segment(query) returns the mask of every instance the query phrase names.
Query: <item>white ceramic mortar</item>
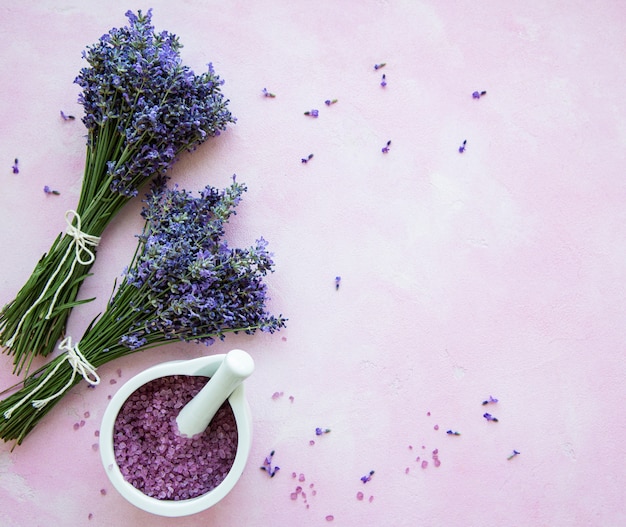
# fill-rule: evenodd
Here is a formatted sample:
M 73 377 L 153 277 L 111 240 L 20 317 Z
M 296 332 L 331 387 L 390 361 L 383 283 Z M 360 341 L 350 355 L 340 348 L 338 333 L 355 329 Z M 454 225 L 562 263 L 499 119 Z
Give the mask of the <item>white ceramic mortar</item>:
M 143 385 L 158 378 L 175 375 L 203 376 L 210 377 L 214 374 L 225 358 L 225 353 L 195 359 L 162 363 L 145 370 L 132 378 L 123 385 L 112 398 L 103 416 L 99 439 L 101 459 L 107 476 L 118 492 L 132 504 L 148 512 L 161 516 L 176 517 L 194 514 L 210 508 L 226 496 L 232 489 L 242 474 L 248 458 L 252 441 L 252 421 L 250 409 L 245 396 L 244 385 L 240 384 L 232 393 L 228 399 L 236 421 L 238 436 L 238 443 L 234 462 L 225 479 L 215 488 L 203 495 L 189 499 L 176 501 L 172 500 L 161 500 L 150 497 L 134 487 L 125 480 L 115 460 L 113 433 L 115 421 L 121 408 L 131 394 Z

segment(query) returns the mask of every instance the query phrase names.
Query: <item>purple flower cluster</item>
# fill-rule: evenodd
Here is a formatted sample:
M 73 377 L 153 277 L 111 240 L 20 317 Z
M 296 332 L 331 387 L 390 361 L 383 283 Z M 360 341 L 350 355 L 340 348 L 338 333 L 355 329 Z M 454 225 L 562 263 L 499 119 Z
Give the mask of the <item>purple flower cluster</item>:
M 223 238 L 225 226 L 246 187 L 236 182 L 234 176 L 232 186 L 220 191 L 207 185 L 198 197 L 177 188 L 167 188 L 162 181 L 155 182 L 142 213 L 146 220 L 144 232 L 140 237 L 140 248 L 133 264 L 126 274 L 126 284 L 140 290 L 129 307 L 136 313 L 135 320 L 120 342 L 131 349 L 136 349 L 154 340 L 175 338 L 198 341 L 211 344 L 215 338 L 223 339 L 228 331 L 252 333 L 257 329 L 273 333 L 285 325 L 285 319 L 268 314 L 265 308 L 267 296 L 263 277 L 273 270 L 272 256 L 267 249 L 268 242 L 261 237 L 250 249 L 230 248 Z
M 83 121 L 89 132 L 88 145 L 93 147 L 99 140 L 118 147 L 118 151 L 109 156 L 105 171 L 111 191 L 127 196 L 136 196 L 138 185 L 155 174 L 163 174 L 173 163 L 180 152 L 194 149 L 209 137 L 217 135 L 234 119 L 227 109 L 227 103 L 219 89 L 223 83 L 209 64 L 207 72 L 197 75 L 182 63 L 179 52 L 181 45 L 176 36 L 166 31 L 155 33 L 150 10 L 146 14 L 127 12 L 129 26 L 110 30 L 82 54 L 90 66 L 82 68 L 75 81 L 83 90 L 78 99 L 85 109 Z

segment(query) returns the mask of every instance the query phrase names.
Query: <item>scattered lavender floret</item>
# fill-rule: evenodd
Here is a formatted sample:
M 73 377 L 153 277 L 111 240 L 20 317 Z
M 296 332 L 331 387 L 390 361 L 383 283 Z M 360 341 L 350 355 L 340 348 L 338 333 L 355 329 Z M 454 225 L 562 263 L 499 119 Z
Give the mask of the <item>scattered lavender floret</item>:
M 475 99 L 480 99 L 480 97 L 486 95 L 487 92 L 485 91 L 475 91 L 472 93 L 472 97 Z
M 43 191 L 47 194 L 60 195 L 60 192 L 56 190 L 52 190 L 48 185 L 45 185 L 43 189 Z
M 340 286 L 341 278 L 341 276 L 336 276 L 335 279 L 335 289 L 338 290 Z
M 202 433 L 190 438 L 181 435 L 176 428 L 176 418 L 181 408 L 197 394 L 208 381 L 207 377 L 175 375 L 156 379 L 142 386 L 129 397 L 120 410 L 114 426 L 114 450 L 117 463 L 126 481 L 148 496 L 162 500 L 184 500 L 203 495 L 219 485 L 224 479 L 234 463 L 238 440 L 237 426 L 232 409 L 227 401 L 222 405 L 206 430 Z
M 384 67 L 387 64 L 385 63 L 379 63 L 374 65 L 374 70 L 377 70 Z
M 12 170 L 13 174 L 17 174 L 19 173 L 19 169 L 18 164 L 19 163 L 18 158 L 15 158 L 14 161 L 14 165 L 13 163 Z
M 311 152 L 306 158 L 302 158 L 301 161 L 304 164 L 308 163 L 313 157 L 314 156 Z
M 331 430 L 327 428 L 323 428 L 317 427 L 315 430 L 316 435 L 320 436 L 321 435 L 326 434 L 331 432 Z
M 461 435 L 460 432 L 451 430 L 447 430 L 446 434 L 447 433 L 449 435 L 459 436 Z
M 387 154 L 389 152 L 391 143 L 391 140 L 390 140 L 386 143 L 385 147 L 382 148 L 382 153 Z
M 384 88 L 387 85 L 386 76 L 387 75 L 383 74 L 381 79 L 380 86 Z
M 360 478 L 361 480 L 364 484 L 370 481 L 375 472 L 376 471 L 372 470 L 368 473 L 370 474 L 365 475 Z
M 491 403 L 495 403 L 494 404 L 498 402 L 498 399 L 494 398 L 493 398 L 490 394 L 489 399 L 483 401 L 482 404 L 482 405 L 486 405 Z
M 71 121 L 75 120 L 75 116 L 65 114 L 61 109 L 60 114 L 61 118 L 65 121 Z
M 273 98 L 277 97 L 276 96 L 274 93 L 270 92 L 265 88 L 264 87 L 262 91 L 264 96 L 264 97 Z
M 338 102 L 338 99 L 329 99 L 325 101 L 325 103 L 328 107 L 329 106 Z
M 464 153 L 464 152 L 466 148 L 467 140 L 464 140 L 461 145 L 458 149 L 459 153 Z
M 304 115 L 316 118 L 319 116 L 319 111 L 316 109 L 312 109 L 312 110 L 304 112 Z
M 268 456 L 264 459 L 263 465 L 259 468 L 267 473 L 272 479 L 276 474 L 280 469 L 279 465 L 272 467 L 272 460 L 275 452 L 273 449 Z
M 507 460 L 510 460 L 514 458 L 515 457 L 520 454 L 520 452 L 516 450 L 513 450 L 513 452 L 509 457 L 508 455 Z
M 486 413 L 482 416 L 488 421 L 498 422 L 498 419 L 490 414 L 491 413 Z

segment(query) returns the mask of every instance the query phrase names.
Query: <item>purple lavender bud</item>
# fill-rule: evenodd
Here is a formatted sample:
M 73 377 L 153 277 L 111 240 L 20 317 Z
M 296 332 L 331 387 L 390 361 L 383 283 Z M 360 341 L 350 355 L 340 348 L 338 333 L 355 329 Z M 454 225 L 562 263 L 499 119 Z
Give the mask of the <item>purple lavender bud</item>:
M 380 83 L 381 87 L 385 88 L 387 84 L 386 80 L 386 76 L 384 73 L 382 76 L 382 79 Z
M 482 405 L 486 405 L 491 403 L 495 403 L 494 404 L 498 402 L 498 399 L 494 398 L 490 395 L 488 400 L 483 401 Z
M 19 173 L 18 160 L 19 159 L 15 158 L 14 163 L 14 164 L 12 167 L 13 174 L 17 174 Z
M 49 186 L 47 185 L 45 185 L 43 189 L 43 191 L 47 194 L 53 193 L 52 192 Z
M 262 92 L 265 97 L 274 98 L 277 96 L 275 94 L 270 92 L 265 88 L 263 88 Z
M 374 66 L 374 70 L 377 70 L 384 67 L 387 64 L 385 63 L 378 63 L 380 64 L 375 64 Z
M 316 118 L 318 117 L 319 113 L 320 112 L 316 109 L 312 109 L 312 110 L 304 112 L 304 115 L 310 116 Z
M 368 475 L 366 475 L 360 478 L 363 483 L 366 483 L 370 481 L 375 472 L 374 470 L 371 470 Z

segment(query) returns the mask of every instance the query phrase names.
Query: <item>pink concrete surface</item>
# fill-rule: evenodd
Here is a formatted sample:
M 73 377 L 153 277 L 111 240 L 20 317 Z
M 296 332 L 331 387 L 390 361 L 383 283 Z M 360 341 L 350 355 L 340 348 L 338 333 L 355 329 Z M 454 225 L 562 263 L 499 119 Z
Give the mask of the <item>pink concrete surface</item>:
M 273 310 L 289 316 L 288 329 L 275 335 L 238 336 L 208 348 L 180 342 L 101 367 L 102 385 L 92 390 L 78 385 L 42 422 L 20 447 L 0 446 L 0 526 L 357 526 L 617 526 L 626 524 L 623 463 L 626 324 L 626 8 L 621 1 L 440 1 L 430 0 L 278 1 L 156 0 L 145 6 L 119 1 L 24 0 L 0 5 L 0 138 L 0 244 L 3 248 L 0 303 L 9 302 L 64 224 L 63 214 L 77 204 L 85 151 L 82 122 L 62 122 L 58 110 L 80 115 L 74 78 L 82 64 L 81 51 L 111 27 L 125 24 L 125 10 L 154 7 L 154 24 L 181 36 L 184 61 L 199 72 L 212 60 L 239 123 L 180 162 L 170 175 L 182 187 L 225 186 L 234 172 L 250 187 L 228 233 L 233 244 L 247 245 L 263 234 L 275 254 L 276 271 L 269 279 Z M 236 346 L 248 350 L 258 370 L 246 382 L 255 425 L 250 461 L 236 488 L 213 509 L 177 520 L 153 516 L 129 505 L 109 484 L 93 446 L 108 396 L 135 373 L 162 361 L 225 352 Z M 104 234 L 93 273 L 80 294 L 98 299 L 73 311 L 68 332 L 76 339 L 104 306 L 114 280 L 130 260 L 141 223 L 138 200 L 117 217 Z M 258 466 L 272 449 L 281 471 L 271 480 Z M 13 384 L 10 358 L 0 354 L 0 390 Z M 480 403 L 491 395 L 500 401 L 486 410 Z M 44 184 L 61 191 L 61 196 L 44 195 Z M 303 111 L 319 108 L 319 119 L 304 117 Z M 331 428 L 332 432 L 316 438 L 315 427 Z M 307 497 L 289 498 L 299 484 Z M 498 424 L 483 419 L 485 410 L 498 417 Z M 471 97 L 476 89 L 488 91 L 479 101 Z M 20 174 L 10 171 L 15 157 L 19 158 Z M 272 99 L 262 97 L 264 87 L 278 95 Z M 365 484 L 359 479 L 373 470 L 376 474 Z M 434 449 L 442 465 L 434 467 Z M 313 152 L 310 164 L 299 161 Z M 391 140 L 389 154 L 380 151 Z

